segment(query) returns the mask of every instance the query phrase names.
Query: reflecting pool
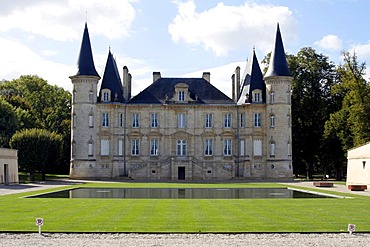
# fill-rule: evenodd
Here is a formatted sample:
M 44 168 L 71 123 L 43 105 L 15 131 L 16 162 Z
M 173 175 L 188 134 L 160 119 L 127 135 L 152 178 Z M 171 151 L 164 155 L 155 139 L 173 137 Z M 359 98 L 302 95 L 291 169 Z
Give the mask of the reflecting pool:
M 73 189 L 65 190 L 33 196 L 30 198 L 106 198 L 139 199 L 247 199 L 270 198 L 329 198 L 332 196 L 311 193 L 295 190 L 288 188 L 77 188 Z

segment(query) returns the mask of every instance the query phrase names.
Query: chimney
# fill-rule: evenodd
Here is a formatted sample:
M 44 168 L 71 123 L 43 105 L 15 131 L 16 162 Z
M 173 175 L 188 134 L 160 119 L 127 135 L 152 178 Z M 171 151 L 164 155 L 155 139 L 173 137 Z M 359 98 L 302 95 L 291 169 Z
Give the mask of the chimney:
M 210 72 L 203 72 L 202 78 L 204 79 L 210 83 Z
M 128 98 L 127 96 L 127 100 L 128 102 L 131 98 L 131 94 L 132 80 L 132 76 L 129 72 L 128 77 L 128 88 L 127 92 L 128 90 L 127 94 Z
M 238 100 L 240 93 L 240 68 L 238 65 L 235 70 L 235 94 L 234 98 L 235 96 L 235 101 L 239 101 Z
M 233 74 L 231 78 L 232 82 L 232 99 L 235 103 L 236 100 L 235 99 L 235 74 Z
M 128 101 L 130 98 L 131 87 L 130 78 L 127 66 L 124 66 L 123 69 L 122 85 L 123 87 L 123 96 L 126 101 Z
M 159 72 L 153 72 L 153 82 L 154 82 L 161 78 L 161 73 Z

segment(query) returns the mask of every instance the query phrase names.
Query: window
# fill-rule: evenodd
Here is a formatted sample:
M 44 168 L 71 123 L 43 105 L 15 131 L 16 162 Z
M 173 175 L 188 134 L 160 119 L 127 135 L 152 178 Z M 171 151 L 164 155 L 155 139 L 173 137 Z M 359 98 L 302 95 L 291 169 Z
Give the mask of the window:
M 90 113 L 88 118 L 89 126 L 90 128 L 94 127 L 93 115 L 94 114 Z
M 231 115 L 232 114 L 228 113 L 226 115 L 225 113 L 224 120 L 224 127 L 226 128 L 230 128 L 231 126 Z
M 179 113 L 178 116 L 178 128 L 185 128 L 186 126 L 186 114 L 184 113 Z
M 211 128 L 213 124 L 212 122 L 212 118 L 213 118 L 212 114 L 206 114 L 205 119 L 205 127 L 207 128 Z
M 261 127 L 261 113 L 254 113 L 254 127 Z
M 230 139 L 226 139 L 225 141 L 224 139 L 223 146 L 223 154 L 226 156 L 230 156 L 232 153 L 232 140 Z
M 245 114 L 241 113 L 240 115 L 239 113 L 239 119 L 240 117 L 239 122 L 241 124 L 239 124 L 241 128 L 244 128 L 245 126 Z
M 93 103 L 93 93 L 90 89 L 89 96 L 89 102 L 92 103 Z
M 103 102 L 109 102 L 109 92 L 103 92 Z
M 270 127 L 273 128 L 275 127 L 275 117 L 272 113 L 272 115 L 270 115 Z
M 178 94 L 178 101 L 185 101 L 185 91 L 179 91 Z
M 291 127 L 291 119 L 289 113 L 287 116 L 287 123 L 288 127 Z
M 240 156 L 245 156 L 245 140 L 240 140 Z
M 177 140 L 177 155 L 180 156 L 186 156 L 186 140 Z
M 88 156 L 93 156 L 93 142 L 91 141 L 89 141 L 88 146 Z
M 287 149 L 288 157 L 292 156 L 291 155 L 291 146 L 290 141 L 288 141 L 287 146 L 288 151 Z
M 109 154 L 109 140 L 107 139 L 101 139 L 101 155 L 104 156 L 108 156 Z
M 258 103 L 259 102 L 261 101 L 260 97 L 260 93 L 259 92 L 255 92 L 254 95 L 254 102 Z
M 132 127 L 134 128 L 138 128 L 140 125 L 139 118 L 139 114 L 135 114 L 137 113 L 133 114 L 132 115 Z
M 124 140 L 120 139 L 118 141 L 118 154 L 119 156 L 123 156 L 123 141 Z
M 73 92 L 72 101 L 75 102 L 76 100 L 77 91 L 76 93 L 75 89 Z
M 213 154 L 213 140 L 211 139 L 207 139 L 209 140 L 205 140 L 205 148 L 204 152 L 205 156 L 212 156 Z
M 270 157 L 275 157 L 275 149 L 276 145 L 275 142 L 271 142 L 270 145 Z
M 102 115 L 102 127 L 109 127 L 109 113 L 105 112 L 103 112 Z
M 76 127 L 77 122 L 76 124 L 77 119 L 76 114 L 73 114 L 73 120 L 72 118 L 73 126 L 74 127 Z
M 262 140 L 254 140 L 253 143 L 253 152 L 254 156 L 262 156 Z
M 76 143 L 73 139 L 72 144 L 72 156 L 74 157 L 76 154 Z
M 158 114 L 154 113 L 152 113 L 150 117 L 151 119 L 151 128 L 157 128 L 158 126 Z
M 139 141 L 138 139 L 135 139 L 131 140 L 131 155 L 137 156 L 137 154 L 138 156 L 140 152 L 139 147 Z
M 273 104 L 274 104 L 274 98 L 275 100 L 274 93 L 275 92 L 271 92 L 270 95 L 270 103 Z
M 123 121 L 124 123 L 123 119 L 124 121 L 123 117 L 124 117 L 123 113 L 119 113 L 119 120 L 118 118 L 119 127 L 123 127 Z
M 287 103 L 290 104 L 291 98 L 289 89 L 286 93 L 287 97 Z
M 152 156 L 156 156 L 160 155 L 158 153 L 158 139 L 151 139 L 150 142 L 150 155 Z

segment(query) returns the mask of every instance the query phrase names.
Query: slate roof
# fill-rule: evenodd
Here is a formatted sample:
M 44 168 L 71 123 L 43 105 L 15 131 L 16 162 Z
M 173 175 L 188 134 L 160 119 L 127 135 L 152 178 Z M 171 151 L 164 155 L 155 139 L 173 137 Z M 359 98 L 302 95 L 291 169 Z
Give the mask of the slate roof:
M 79 56 L 78 61 L 78 71 L 76 75 L 95 76 L 96 76 L 100 77 L 95 68 L 93 59 L 91 46 L 88 29 L 87 27 L 87 23 L 85 23 L 85 25 L 82 42 Z
M 99 94 L 99 98 L 98 101 L 101 102 L 101 91 L 104 89 L 109 89 L 111 92 L 111 101 L 114 102 L 119 102 L 124 104 L 125 100 L 123 96 L 123 88 L 120 76 L 118 70 L 116 62 L 110 50 L 109 51 L 108 56 L 102 81 Z
M 175 85 L 179 83 L 184 83 L 188 85 L 188 89 L 190 93 L 190 98 L 195 101 L 189 102 L 191 104 L 235 104 L 235 102 L 215 87 L 209 82 L 202 78 L 162 78 L 164 77 L 158 79 L 149 86 L 144 90 L 130 100 L 128 104 L 176 104 L 169 100 L 173 98 L 175 91 Z
M 245 72 L 243 78 L 241 86 L 241 91 L 239 96 L 238 101 L 239 104 L 250 103 L 252 102 L 252 94 L 253 90 L 258 89 L 262 90 L 262 103 L 266 103 L 266 85 L 263 78 L 262 72 L 259 65 L 258 60 L 256 56 L 255 51 L 253 51 L 253 57 L 247 64 Z
M 275 44 L 271 55 L 269 67 L 267 72 L 264 77 L 275 76 L 291 76 L 291 74 L 287 63 L 283 44 L 280 31 L 279 24 L 277 26 L 276 38 L 275 39 Z

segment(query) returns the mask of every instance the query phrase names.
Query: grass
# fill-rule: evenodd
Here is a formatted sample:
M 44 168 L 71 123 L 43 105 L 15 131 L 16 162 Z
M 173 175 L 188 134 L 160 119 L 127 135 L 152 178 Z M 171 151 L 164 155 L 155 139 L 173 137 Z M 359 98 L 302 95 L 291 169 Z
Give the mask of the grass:
M 34 220 L 39 217 L 43 217 L 45 222 L 42 230 L 46 232 L 139 232 L 143 233 L 180 232 L 185 233 L 208 232 L 332 232 L 346 232 L 349 223 L 356 224 L 358 231 L 366 232 L 370 231 L 370 197 L 358 196 L 351 198 L 297 199 L 158 199 L 68 199 L 25 198 L 23 196 L 38 194 L 37 192 L 0 196 L 0 210 L 1 218 L 0 231 L 38 232 Z M 283 187 L 282 185 L 271 183 L 231 183 L 225 184 L 211 183 L 134 183 L 89 183 L 82 185 L 65 187 L 67 188 L 84 187 L 128 187 L 177 188 L 181 187 L 194 188 L 212 188 Z M 42 192 L 56 191 L 49 189 Z
M 19 183 L 23 184 L 24 183 L 28 183 L 32 182 L 28 173 L 24 172 L 19 172 Z M 68 180 L 69 176 L 69 175 L 50 174 L 46 174 L 46 180 L 57 179 L 63 178 Z M 42 174 L 38 173 L 36 173 L 35 176 L 36 181 L 40 181 L 42 178 Z

